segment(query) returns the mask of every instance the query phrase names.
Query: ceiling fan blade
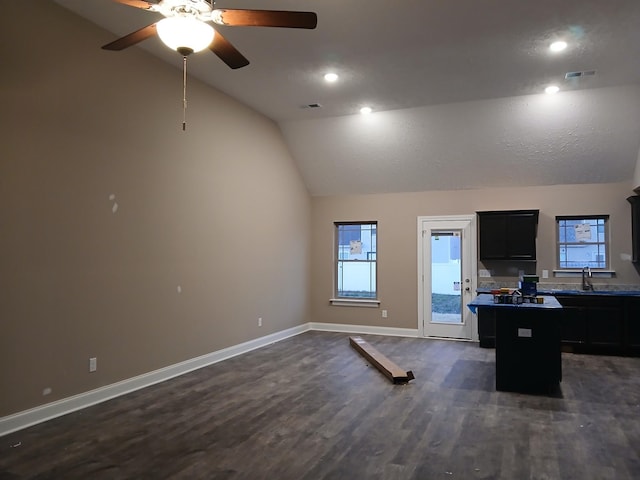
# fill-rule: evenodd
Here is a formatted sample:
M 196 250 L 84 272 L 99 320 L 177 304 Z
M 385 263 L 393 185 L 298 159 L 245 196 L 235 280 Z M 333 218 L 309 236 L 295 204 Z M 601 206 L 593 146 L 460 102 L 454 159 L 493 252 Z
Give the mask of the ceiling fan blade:
M 150 9 L 154 4 L 151 3 L 143 0 L 114 0 L 112 1 L 130 6 L 142 9 Z
M 138 43 L 156 34 L 156 28 L 157 22 L 148 26 L 142 28 L 101 47 L 101 48 L 107 50 L 122 50 Z
M 209 49 L 221 59 L 226 64 L 233 69 L 237 69 L 248 65 L 249 61 L 225 38 L 216 30 L 213 40 L 209 46 Z
M 212 12 L 212 18 L 215 23 L 228 26 L 253 26 L 274 27 L 295 28 L 314 29 L 317 25 L 317 17 L 316 13 L 310 12 L 284 11 L 256 10 L 234 9 L 217 9 Z

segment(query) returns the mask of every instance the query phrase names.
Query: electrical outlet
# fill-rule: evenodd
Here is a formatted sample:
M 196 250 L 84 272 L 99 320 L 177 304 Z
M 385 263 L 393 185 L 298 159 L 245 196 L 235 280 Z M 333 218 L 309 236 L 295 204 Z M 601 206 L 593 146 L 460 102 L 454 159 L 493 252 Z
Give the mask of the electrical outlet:
M 259 317 L 258 320 L 258 327 L 262 327 L 262 317 Z
M 89 372 L 95 372 L 97 369 L 97 357 L 93 357 L 89 358 Z
M 388 316 L 388 312 L 385 308 L 383 311 L 382 309 L 381 315 L 382 313 L 382 318 L 387 318 Z

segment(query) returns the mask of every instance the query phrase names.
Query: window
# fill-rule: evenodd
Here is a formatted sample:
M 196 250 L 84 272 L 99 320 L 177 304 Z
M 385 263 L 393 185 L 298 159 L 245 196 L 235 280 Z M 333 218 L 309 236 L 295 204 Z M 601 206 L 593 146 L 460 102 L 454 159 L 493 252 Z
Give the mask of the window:
M 598 269 L 608 269 L 608 216 L 560 216 L 555 218 L 557 223 L 557 237 L 558 267 L 562 269 L 580 269 L 587 267 Z
M 336 263 L 335 267 L 336 273 L 336 298 L 365 299 L 373 299 L 377 298 L 376 275 L 377 222 L 354 222 L 352 223 L 336 223 Z
M 432 233 L 431 253 L 432 263 L 443 264 L 460 263 L 460 234 L 457 232 L 452 232 L 438 231 Z

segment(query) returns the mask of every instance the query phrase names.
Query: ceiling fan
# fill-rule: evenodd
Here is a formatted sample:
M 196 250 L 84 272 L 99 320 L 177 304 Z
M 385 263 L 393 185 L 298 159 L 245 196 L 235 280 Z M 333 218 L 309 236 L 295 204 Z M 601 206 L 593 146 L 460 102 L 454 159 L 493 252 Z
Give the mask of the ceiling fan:
M 101 47 L 106 50 L 121 50 L 141 42 L 157 33 L 164 43 L 184 56 L 207 48 L 215 54 L 232 69 L 242 68 L 250 63 L 219 31 L 213 29 L 209 22 L 225 26 L 256 26 L 313 29 L 317 26 L 317 14 L 312 12 L 215 8 L 215 0 L 162 0 L 158 1 L 136 0 L 113 0 L 119 3 L 141 9 L 162 14 L 165 18 L 122 37 Z

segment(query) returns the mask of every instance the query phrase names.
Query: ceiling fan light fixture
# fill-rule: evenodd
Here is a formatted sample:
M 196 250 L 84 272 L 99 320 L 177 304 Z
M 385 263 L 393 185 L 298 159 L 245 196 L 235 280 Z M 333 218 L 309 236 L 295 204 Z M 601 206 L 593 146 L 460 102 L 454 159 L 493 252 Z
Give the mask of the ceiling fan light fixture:
M 192 17 L 183 16 L 166 17 L 157 23 L 157 32 L 162 42 L 170 48 L 179 52 L 184 55 L 194 52 L 198 52 L 208 47 L 213 40 L 215 33 L 214 29 L 210 25 Z

